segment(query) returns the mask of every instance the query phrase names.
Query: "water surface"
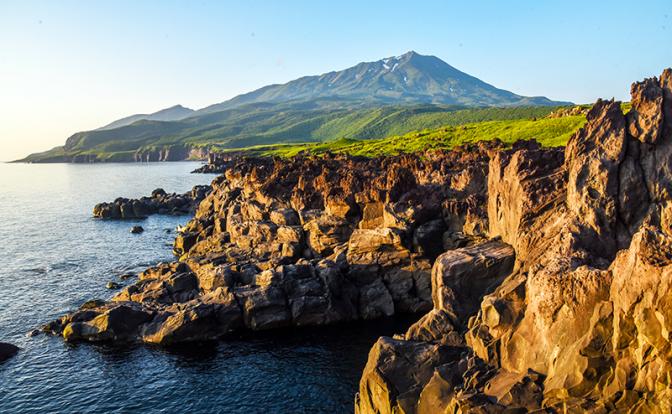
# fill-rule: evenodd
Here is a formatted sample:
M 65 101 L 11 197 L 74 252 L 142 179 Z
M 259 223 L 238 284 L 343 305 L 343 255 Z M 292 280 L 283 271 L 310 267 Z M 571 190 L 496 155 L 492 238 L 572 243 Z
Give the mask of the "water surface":
M 344 325 L 330 328 L 297 330 L 232 338 L 224 342 L 188 345 L 168 350 L 144 346 L 114 347 L 87 344 L 69 345 L 60 339 L 43 335 L 27 337 L 28 332 L 93 298 L 107 299 L 114 293 L 104 288 L 108 281 L 122 282 L 118 276 L 129 271 L 136 272 L 156 262 L 171 260 L 170 247 L 175 227 L 186 222 L 188 217 L 153 216 L 143 221 L 102 221 L 91 218 L 92 205 L 120 197 L 141 197 L 159 186 L 170 192 L 185 192 L 195 185 L 210 183 L 214 175 L 188 174 L 197 166 L 196 162 L 141 164 L 50 164 L 46 165 L 0 164 L 0 238 L 2 245 L 0 264 L 0 341 L 14 343 L 23 349 L 17 356 L 0 365 L 0 412 L 17 413 L 74 412 L 171 412 L 284 413 L 351 412 L 354 393 L 370 347 L 379 336 L 403 331 L 409 320 Z M 146 230 L 142 235 L 129 234 L 130 226 L 140 223 Z

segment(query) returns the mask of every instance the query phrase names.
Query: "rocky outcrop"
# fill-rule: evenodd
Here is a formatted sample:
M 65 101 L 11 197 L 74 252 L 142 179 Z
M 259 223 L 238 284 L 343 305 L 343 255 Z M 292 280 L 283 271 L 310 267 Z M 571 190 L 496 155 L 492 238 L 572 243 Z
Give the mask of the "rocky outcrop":
M 45 330 L 61 335 L 69 341 L 137 341 L 162 344 L 219 338 L 234 330 L 265 330 L 293 326 L 321 325 L 358 319 L 374 319 L 401 313 L 422 313 L 432 308 L 431 273 L 432 263 L 444 249 L 481 243 L 487 227 L 485 193 L 489 158 L 504 147 L 499 140 L 446 151 L 374 159 L 342 156 L 302 157 L 286 160 L 267 158 L 229 159 L 225 173 L 213 181 L 213 190 L 200 204 L 193 218 L 176 237 L 173 250 L 180 260 L 152 268 L 141 274 L 138 281 L 119 292 L 110 302 L 90 304 L 45 326 Z M 489 245 L 474 253 L 485 274 L 472 282 L 485 286 L 489 277 L 497 278 L 512 261 L 511 248 Z M 470 283 L 457 275 L 452 283 Z M 118 217 L 127 217 L 120 205 Z
M 20 349 L 14 345 L 8 343 L 0 342 L 0 363 L 1 363 L 7 360 L 15 355 Z
M 480 245 L 454 250 L 439 257 L 432 270 L 433 309 L 401 337 L 380 339 L 371 351 L 356 401 L 358 413 L 530 412 L 639 412 L 667 413 L 672 411 L 672 345 L 670 336 L 672 295 L 672 167 L 672 69 L 660 76 L 632 85 L 632 110 L 623 116 L 619 102 L 599 101 L 588 112 L 586 125 L 571 138 L 564 151 L 527 147 L 502 151 L 490 159 L 488 179 L 488 236 L 509 244 L 516 253 L 512 267 L 503 253 L 495 261 L 473 253 Z M 478 261 L 492 264 L 492 272 L 484 271 Z M 454 282 L 458 279 L 475 281 L 466 285 Z M 468 300 L 462 299 L 474 288 Z
M 244 151 L 233 151 L 224 153 L 211 152 L 207 153 L 207 163 L 196 169 L 191 173 L 202 173 L 221 174 L 233 166 L 235 163 L 240 162 L 241 158 L 244 158 L 248 156 Z
M 572 107 L 563 107 L 555 110 L 548 115 L 547 114 L 547 118 L 561 118 L 571 116 L 585 116 L 588 112 L 590 108 L 586 106 L 577 105 Z
M 108 203 L 101 203 L 96 205 L 93 210 L 93 216 L 97 218 L 108 219 L 145 219 L 148 215 L 157 214 L 184 215 L 193 213 L 199 204 L 211 191 L 211 186 L 197 185 L 190 191 L 183 194 L 167 193 L 161 188 L 155 189 L 149 197 L 143 197 L 136 199 L 118 198 L 112 202 Z

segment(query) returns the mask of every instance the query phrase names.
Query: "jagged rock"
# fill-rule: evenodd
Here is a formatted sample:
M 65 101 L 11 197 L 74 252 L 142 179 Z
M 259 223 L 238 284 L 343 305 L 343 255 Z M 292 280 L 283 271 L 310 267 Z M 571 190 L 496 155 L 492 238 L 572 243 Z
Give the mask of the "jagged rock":
M 526 241 L 530 236 L 530 224 L 543 212 L 564 201 L 566 181 L 566 172 L 563 167 L 564 151 L 555 149 L 542 149 L 537 145 L 526 143 L 515 143 L 512 149 L 497 153 L 489 163 L 488 186 L 488 215 L 489 229 L 488 234 L 491 238 L 501 237 L 503 241 L 514 247 L 518 256 L 523 258 L 527 253 Z
M 239 329 L 242 325 L 242 312 L 234 296 L 224 288 L 220 287 L 198 300 L 194 300 L 181 304 L 176 304 L 168 308 L 149 323 L 143 326 L 140 334 L 144 342 L 165 345 L 179 343 L 217 339 L 232 331 Z
M 587 124 L 570 139 L 563 158 L 556 150 L 547 150 L 524 144 L 496 154 L 490 162 L 488 182 L 489 235 L 512 245 L 517 260 L 509 277 L 494 277 L 482 294 L 461 300 L 474 284 L 443 288 L 433 276 L 434 308 L 393 345 L 393 350 L 406 350 L 402 359 L 390 350 L 381 358 L 381 344 L 374 346 L 361 381 L 355 409 L 360 413 L 379 412 L 432 413 L 438 412 L 582 412 L 664 413 L 672 411 L 670 312 L 672 301 L 672 178 L 672 100 L 672 70 L 666 70 L 662 76 L 632 85 L 632 110 L 624 116 L 618 102 L 598 101 L 587 114 Z M 440 346 L 464 345 L 462 355 L 438 362 Z M 446 259 L 459 255 L 460 249 L 442 254 L 434 265 L 436 275 Z M 464 269 L 479 275 L 478 266 L 466 265 Z M 429 345 L 435 347 L 433 358 L 425 356 Z M 467 317 L 466 332 L 459 330 Z M 417 357 L 424 361 L 413 366 Z
M 484 295 L 492 292 L 512 271 L 514 260 L 514 251 L 510 246 L 500 242 L 494 241 L 446 252 L 437 259 L 432 270 L 432 298 L 435 309 L 448 311 L 455 314 L 460 320 L 465 320 L 477 311 L 481 300 Z
M 151 318 L 123 338 L 162 344 L 216 338 L 236 329 L 262 330 L 293 326 L 321 325 L 357 319 L 373 319 L 405 312 L 424 312 L 431 309 L 431 268 L 433 260 L 443 251 L 444 240 L 454 240 L 455 245 L 470 245 L 483 236 L 487 224 L 485 201 L 487 163 L 493 152 L 504 147 L 497 140 L 444 151 L 374 159 L 330 155 L 322 158 L 302 157 L 287 159 L 228 157 L 222 175 L 213 181 L 212 190 L 199 204 L 193 219 L 176 233 L 173 251 L 180 258 L 177 262 L 158 265 L 139 274 L 137 282 L 124 288 L 107 303 L 73 313 L 75 319 L 64 318 L 47 325 L 44 330 L 60 334 L 67 330 L 70 340 L 110 337 L 78 326 L 106 312 L 115 304 L 134 303 L 151 310 Z M 137 200 L 119 199 L 105 208 L 119 218 L 180 210 L 210 190 L 198 187 L 189 195 L 171 195 L 158 188 L 150 197 Z M 209 296 L 220 290 L 234 298 L 240 310 L 210 301 Z
M 360 384 L 360 390 L 355 402 L 355 412 L 360 414 L 371 413 L 391 414 L 400 412 L 407 413 L 412 413 L 423 388 L 432 377 L 435 367 L 459 357 L 460 349 L 422 342 L 403 341 L 382 337 L 374 345 L 370 353 Z
M 662 133 L 664 116 L 663 109 L 663 90 L 659 84 L 658 79 L 654 78 L 650 78 L 640 82 L 632 83 L 631 93 L 632 97 L 632 108 L 627 115 L 628 131 L 632 137 L 644 143 L 653 144 L 657 142 Z
M 73 314 L 69 321 L 62 332 L 63 338 L 67 341 L 87 340 L 90 341 L 131 341 L 135 339 L 138 333 L 140 326 L 151 319 L 151 312 L 144 309 L 138 304 L 127 302 L 118 304 L 106 305 L 104 309 L 99 308 L 85 312 Z

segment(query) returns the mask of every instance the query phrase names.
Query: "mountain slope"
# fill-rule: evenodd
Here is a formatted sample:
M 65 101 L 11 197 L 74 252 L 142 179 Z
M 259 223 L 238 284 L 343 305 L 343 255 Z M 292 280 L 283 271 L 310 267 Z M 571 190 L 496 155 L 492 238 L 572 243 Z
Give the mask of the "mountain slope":
M 524 97 L 495 87 L 456 69 L 435 56 L 424 56 L 412 51 L 403 55 L 384 59 L 374 62 L 366 62 L 338 72 L 330 72 L 322 75 L 303 77 L 281 85 L 270 85 L 246 94 L 240 95 L 228 101 L 210 106 L 198 111 L 198 113 L 211 113 L 253 102 L 285 102 L 291 100 L 308 100 L 317 98 L 336 97 L 388 104 L 393 103 L 428 103 L 475 106 L 505 106 L 556 105 L 560 104 L 543 97 Z
M 395 106 L 352 108 L 331 108 L 305 109 L 303 104 L 273 104 L 259 103 L 173 122 L 141 121 L 118 129 L 83 132 L 73 135 L 65 145 L 43 153 L 33 154 L 22 161 L 33 162 L 90 162 L 95 155 L 95 161 L 131 161 L 142 159 L 147 152 L 159 152 L 172 147 L 196 150 L 195 156 L 202 156 L 201 148 L 211 151 L 216 151 L 282 143 L 300 143 L 329 141 L 338 138 L 371 139 L 403 134 L 420 129 L 494 120 L 507 120 L 540 118 L 549 114 L 555 107 L 469 108 L 433 105 Z
M 111 123 L 97 129 L 98 130 L 114 129 L 128 125 L 141 120 L 162 121 L 177 121 L 188 117 L 194 114 L 195 111 L 189 108 L 186 108 L 180 105 L 176 105 L 150 114 L 139 114 L 128 116 L 112 122 Z

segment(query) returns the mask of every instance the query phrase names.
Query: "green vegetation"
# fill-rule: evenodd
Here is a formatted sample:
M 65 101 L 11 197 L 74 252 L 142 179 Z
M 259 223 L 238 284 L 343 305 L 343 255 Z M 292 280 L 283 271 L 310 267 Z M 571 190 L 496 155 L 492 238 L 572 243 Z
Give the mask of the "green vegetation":
M 381 107 L 329 107 L 327 103 L 316 103 L 305 109 L 305 103 L 290 104 L 254 104 L 239 108 L 177 121 L 167 122 L 142 120 L 121 128 L 83 132 L 71 136 L 64 146 L 42 153 L 30 155 L 26 160 L 35 162 L 54 161 L 65 158 L 90 154 L 96 154 L 99 160 L 116 161 L 132 161 L 134 151 L 157 150 L 172 145 L 186 145 L 192 147 L 206 147 L 218 150 L 239 149 L 267 145 L 329 142 L 338 138 L 365 140 L 396 136 L 423 129 L 430 129 L 489 121 L 544 118 L 557 107 L 467 108 L 441 105 L 385 106 Z
M 508 144 L 521 140 L 535 139 L 545 146 L 563 146 L 575 131 L 579 129 L 585 122 L 585 116 L 569 116 L 560 118 L 528 119 L 489 121 L 465 124 L 460 126 L 450 126 L 433 129 L 425 129 L 398 136 L 393 136 L 381 139 L 361 140 L 345 138 L 323 143 L 291 144 L 268 146 L 260 146 L 248 148 L 250 152 L 261 155 L 275 155 L 283 157 L 288 157 L 296 155 L 302 151 L 313 154 L 320 154 L 328 151 L 335 153 L 345 153 L 353 155 L 370 156 L 393 155 L 403 153 L 409 153 L 431 149 L 449 149 L 459 145 L 485 140 L 499 139 Z

